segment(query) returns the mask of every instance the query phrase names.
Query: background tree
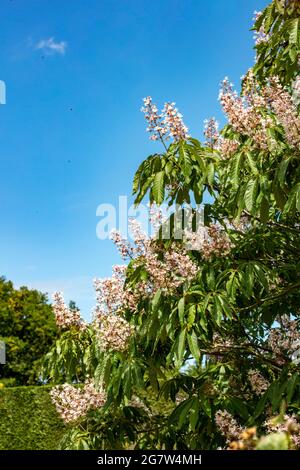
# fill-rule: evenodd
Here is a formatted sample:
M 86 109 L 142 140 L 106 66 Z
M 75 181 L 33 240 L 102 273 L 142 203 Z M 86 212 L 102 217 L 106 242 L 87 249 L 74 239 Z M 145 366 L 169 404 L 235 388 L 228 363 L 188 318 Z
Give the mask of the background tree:
M 47 296 L 35 290 L 31 290 L 24 286 L 19 289 L 15 289 L 12 282 L 6 281 L 3 276 L 0 280 L 0 339 L 5 342 L 6 348 L 6 365 L 0 365 L 0 381 L 8 385 L 24 385 L 40 383 L 40 369 L 43 357 L 50 348 L 57 335 L 58 330 L 53 317 L 52 309 L 47 300 Z

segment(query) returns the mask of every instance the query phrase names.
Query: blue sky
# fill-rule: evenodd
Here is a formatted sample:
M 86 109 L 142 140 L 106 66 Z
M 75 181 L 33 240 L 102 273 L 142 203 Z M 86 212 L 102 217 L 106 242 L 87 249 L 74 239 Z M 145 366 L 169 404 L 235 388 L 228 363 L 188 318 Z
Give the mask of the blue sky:
M 202 139 L 203 119 L 212 116 L 222 119 L 217 99 L 219 82 L 227 75 L 237 85 L 241 76 L 253 63 L 254 57 L 251 24 L 254 9 L 260 10 L 269 2 L 261 0 L 215 0 L 211 2 L 195 0 L 1 0 L 1 18 L 0 79 L 6 81 L 7 103 L 0 106 L 1 169 L 0 174 L 1 208 L 0 257 L 1 273 L 18 285 L 29 285 L 50 293 L 56 290 L 65 290 L 66 298 L 75 300 L 87 318 L 94 303 L 92 278 L 110 276 L 112 264 L 121 262 L 112 242 L 99 240 L 96 236 L 96 207 L 102 203 L 117 204 L 119 195 L 131 195 L 131 181 L 138 164 L 158 147 L 147 138 L 143 117 L 140 111 L 142 97 L 151 95 L 158 104 L 175 100 L 192 135 Z

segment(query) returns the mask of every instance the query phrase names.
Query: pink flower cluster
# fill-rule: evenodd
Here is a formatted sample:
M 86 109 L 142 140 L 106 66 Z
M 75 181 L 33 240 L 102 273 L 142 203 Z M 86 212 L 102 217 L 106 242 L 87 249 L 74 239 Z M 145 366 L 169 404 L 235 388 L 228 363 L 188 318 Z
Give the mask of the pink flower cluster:
M 300 75 L 298 75 L 294 81 L 293 83 L 292 96 L 293 103 L 297 106 L 300 104 Z
M 159 231 L 163 224 L 167 219 L 167 218 L 166 214 L 164 214 L 161 208 L 157 204 L 153 203 L 152 203 L 149 208 L 149 220 L 154 238 L 158 235 Z
M 167 133 L 167 129 L 163 122 L 163 117 L 164 119 L 163 113 L 159 114 L 157 106 L 152 102 L 152 98 L 149 96 L 143 99 L 144 105 L 141 110 L 145 115 L 146 120 L 148 125 L 147 130 L 150 134 L 150 139 L 153 140 L 163 139 L 163 136 Z
M 218 150 L 223 158 L 229 157 L 234 154 L 237 150 L 239 146 L 239 142 L 237 140 L 225 138 L 220 135 L 218 130 L 219 124 L 214 117 L 204 121 L 204 135 L 206 139 L 205 144 L 208 147 L 212 149 Z
M 244 135 L 251 137 L 259 148 L 266 149 L 268 146 L 268 140 L 266 131 L 273 123 L 272 119 L 268 116 L 265 116 L 262 112 L 266 105 L 265 100 L 259 93 L 254 80 L 252 71 L 249 71 L 244 81 L 243 96 L 238 96 L 237 92 L 233 89 L 233 85 L 229 82 L 227 77 L 223 80 L 219 97 L 223 110 L 234 130 Z
M 300 85 L 300 81 L 296 79 L 293 90 L 293 97 L 288 93 L 280 83 L 278 77 L 274 77 L 270 78 L 269 83 L 261 89 L 257 86 L 253 73 L 250 69 L 244 80 L 242 96 L 238 96 L 231 83 L 225 78 L 222 84 L 220 95 L 221 104 L 229 122 L 236 131 L 244 135 L 251 137 L 258 147 L 262 149 L 268 149 L 268 139 L 267 129 L 273 126 L 274 122 L 271 116 L 267 115 L 267 111 L 273 111 L 281 125 L 283 126 L 287 141 L 292 146 L 298 148 L 300 144 L 300 117 L 297 110 L 297 103 L 295 103 L 295 96 L 299 95 Z
M 97 305 L 94 312 L 94 323 L 97 334 L 100 341 L 101 348 L 106 350 L 110 349 L 118 351 L 123 351 L 127 348 L 128 342 L 132 334 L 133 329 L 126 320 L 121 317 L 123 309 L 128 308 L 136 309 L 137 302 L 130 290 L 126 290 L 124 286 L 125 278 L 125 274 L 127 267 L 122 265 L 117 265 L 113 267 L 113 274 L 111 278 L 101 279 L 94 279 L 94 285 L 96 292 Z
M 132 259 L 145 254 L 146 249 L 147 249 L 146 245 L 148 244 L 149 240 L 145 232 L 141 229 L 141 225 L 134 219 L 129 219 L 129 227 L 132 237 L 134 241 L 134 246 L 121 236 L 120 232 L 116 230 L 112 230 L 110 236 L 112 240 L 117 247 L 121 256 L 124 260 L 128 259 Z
M 102 390 L 96 390 L 93 381 L 87 381 L 82 388 L 76 387 L 66 384 L 59 386 L 53 387 L 50 393 L 51 398 L 58 412 L 66 423 L 74 422 L 85 416 L 90 409 L 96 409 L 101 407 L 105 404 L 106 398 L 106 393 Z
M 126 265 L 114 265 L 113 268 L 113 273 L 110 278 L 98 279 L 94 279 L 94 286 L 96 293 L 97 307 L 98 313 L 111 314 L 118 314 L 123 306 L 123 292 L 124 288 L 125 274 L 127 267 Z
M 240 144 L 237 140 L 220 137 L 220 139 L 218 149 L 222 157 L 224 158 L 232 156 L 238 149 Z
M 253 391 L 257 396 L 261 395 L 269 388 L 270 384 L 262 375 L 261 373 L 256 370 L 250 370 L 248 373 L 248 377 L 251 387 Z
M 263 90 L 264 97 L 269 104 L 272 110 L 275 112 L 276 116 L 283 127 L 285 132 L 286 138 L 289 144 L 294 147 L 299 148 L 300 142 L 300 116 L 298 115 L 297 108 L 292 97 L 283 87 L 280 83 L 278 77 L 272 77 L 268 85 Z M 300 87 L 300 85 L 296 86 Z
M 150 139 L 155 141 L 160 139 L 162 141 L 171 137 L 176 141 L 184 140 L 188 138 L 188 129 L 185 125 L 182 118 L 182 114 L 179 113 L 174 102 L 170 103 L 165 103 L 164 107 L 161 113 L 159 115 L 157 106 L 152 102 L 152 98 L 149 96 L 143 99 L 145 105 L 140 109 L 144 114 L 148 125 L 147 130 L 150 134 Z
M 214 118 L 206 119 L 204 121 L 204 135 L 206 139 L 205 144 L 207 146 L 212 149 L 214 149 L 218 148 L 219 144 L 220 137 L 219 130 L 219 124 L 217 120 L 213 117 Z
M 300 336 L 299 325 L 296 320 L 291 320 L 286 314 L 280 318 L 277 319 L 281 327 L 272 328 L 270 331 L 267 342 L 269 347 L 277 360 L 278 364 L 285 364 L 285 357 L 289 357 L 292 358 L 293 354 L 299 349 L 300 345 Z
M 55 315 L 56 324 L 62 328 L 68 328 L 72 326 L 75 326 L 81 329 L 85 329 L 86 324 L 81 318 L 79 309 L 71 309 L 65 305 L 63 294 L 60 292 L 55 292 L 53 295 L 53 303 L 52 307 Z
M 243 429 L 229 412 L 225 410 L 224 411 L 218 410 L 215 415 L 215 421 L 218 428 L 221 434 L 226 438 L 226 442 L 229 443 L 234 440 L 238 440 L 243 430 Z
M 182 114 L 178 112 L 178 110 L 175 106 L 176 103 L 172 102 L 173 103 L 166 103 L 163 110 L 164 120 L 164 124 L 170 135 L 176 141 L 185 140 L 189 137 L 188 134 L 188 129 L 185 125 L 182 118 L 183 118 Z
M 140 284 L 137 288 L 142 295 L 150 294 L 160 288 L 168 290 L 176 289 L 186 280 L 190 280 L 197 274 L 197 267 L 190 258 L 184 248 L 178 244 L 173 243 L 166 252 L 159 248 L 153 239 L 149 238 L 141 229 L 140 224 L 133 219 L 130 223 L 132 236 L 134 241 L 134 245 L 130 245 L 126 240 L 122 240 L 121 235 L 117 232 L 113 232 L 113 239 L 117 246 L 121 254 L 138 260 L 138 262 L 144 265 L 146 270 L 149 274 L 149 278 L 148 282 Z
M 127 349 L 130 338 L 133 332 L 133 328 L 126 320 L 121 317 L 117 315 L 100 314 L 96 314 L 97 328 L 97 336 L 99 340 L 100 344 L 100 348 L 104 350 L 123 351 Z
M 233 246 L 228 235 L 225 231 L 220 225 L 216 224 L 212 224 L 209 226 L 202 226 L 201 229 L 196 232 L 185 231 L 185 241 L 190 249 L 201 252 L 203 257 L 208 260 L 215 256 L 220 257 L 225 256 L 230 253 L 232 246 Z
M 143 261 L 150 278 L 151 291 L 154 292 L 160 288 L 169 291 L 176 290 L 183 282 L 192 280 L 197 275 L 197 267 L 182 247 L 178 247 L 174 242 L 169 249 L 164 254 L 162 259 L 158 250 L 152 245 Z
M 296 449 L 300 450 L 300 425 L 297 416 L 294 414 L 291 415 L 285 414 L 282 421 L 278 421 L 278 418 L 272 418 L 268 420 L 264 423 L 265 428 L 267 429 L 267 433 L 281 432 L 285 432 L 289 433 L 293 445 Z

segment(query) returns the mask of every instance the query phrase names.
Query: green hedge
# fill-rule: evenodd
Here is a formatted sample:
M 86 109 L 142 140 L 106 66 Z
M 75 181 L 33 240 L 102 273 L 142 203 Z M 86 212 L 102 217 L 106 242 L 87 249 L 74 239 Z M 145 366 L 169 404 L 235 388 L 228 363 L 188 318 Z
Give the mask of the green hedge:
M 62 421 L 59 417 L 51 401 L 49 394 L 51 386 L 22 386 L 18 387 L 10 387 L 0 389 L 0 450 L 21 450 L 25 449 L 42 450 L 51 450 L 59 448 L 59 443 L 66 429 Z

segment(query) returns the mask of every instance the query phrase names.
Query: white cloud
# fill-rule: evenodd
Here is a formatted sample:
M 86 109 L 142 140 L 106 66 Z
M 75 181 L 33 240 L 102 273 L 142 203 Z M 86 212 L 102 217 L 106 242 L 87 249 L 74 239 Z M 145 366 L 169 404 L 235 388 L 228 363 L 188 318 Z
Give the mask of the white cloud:
M 59 54 L 64 55 L 66 51 L 67 46 L 67 42 L 63 41 L 57 42 L 55 41 L 54 37 L 49 37 L 51 38 L 41 40 L 36 44 L 35 48 L 39 50 L 42 50 L 45 54 L 50 55 Z

